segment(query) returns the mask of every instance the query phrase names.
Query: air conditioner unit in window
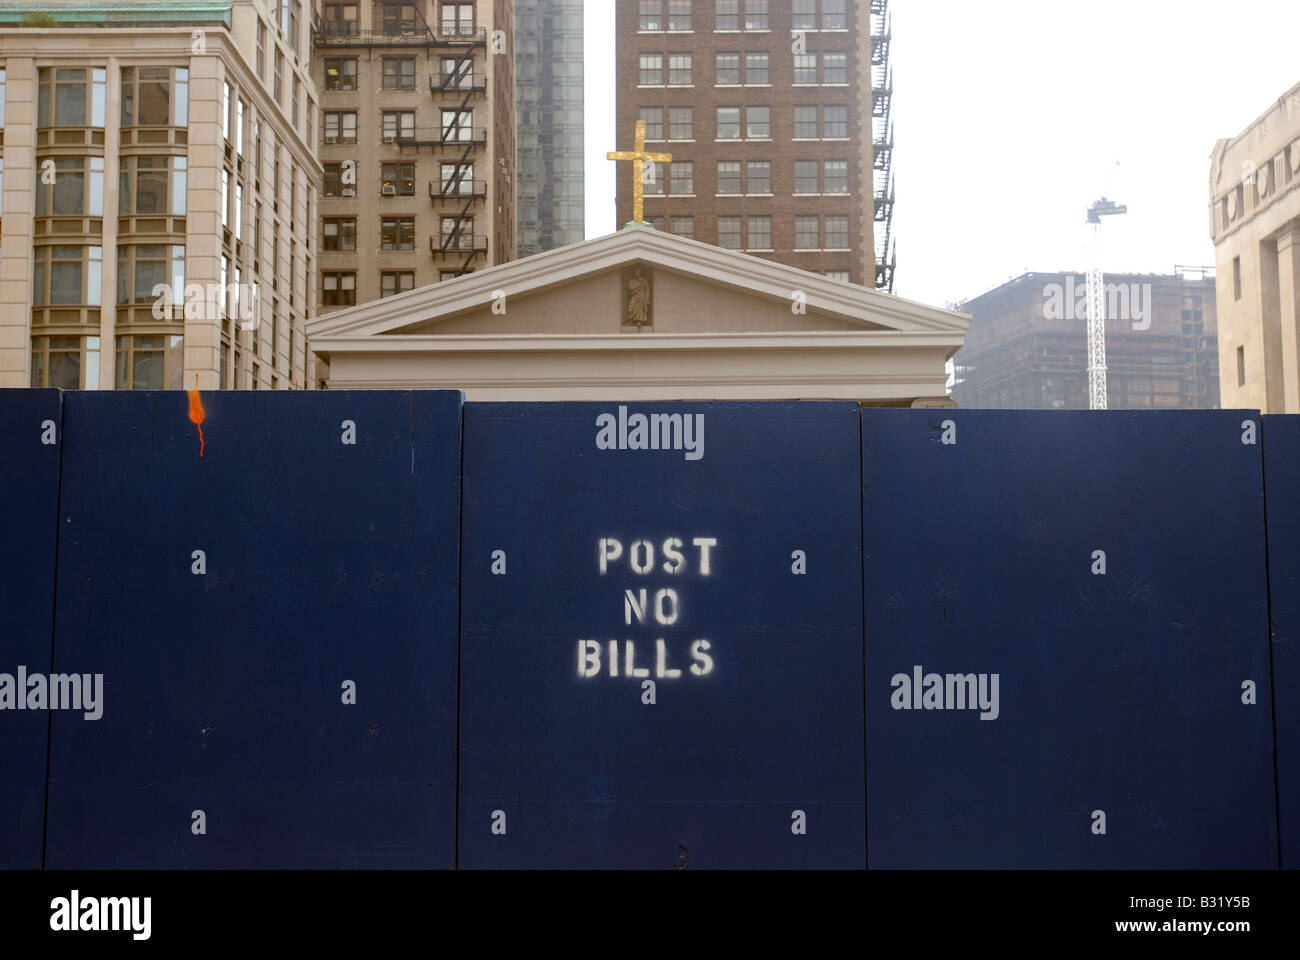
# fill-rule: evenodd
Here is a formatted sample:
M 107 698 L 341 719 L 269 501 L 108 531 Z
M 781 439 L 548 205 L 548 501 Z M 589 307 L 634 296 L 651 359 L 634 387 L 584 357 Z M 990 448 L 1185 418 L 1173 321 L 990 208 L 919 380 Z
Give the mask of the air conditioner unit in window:
M 355 197 L 356 193 L 355 189 L 350 187 L 342 188 L 341 196 L 346 197 Z
M 382 186 L 382 195 L 387 196 L 396 196 L 396 187 L 392 184 L 386 184 Z
M 392 144 L 396 143 L 398 138 L 395 136 L 385 135 L 383 138 L 383 142 L 386 144 Z
M 337 141 L 337 137 L 326 135 L 323 141 L 327 144 L 335 144 Z

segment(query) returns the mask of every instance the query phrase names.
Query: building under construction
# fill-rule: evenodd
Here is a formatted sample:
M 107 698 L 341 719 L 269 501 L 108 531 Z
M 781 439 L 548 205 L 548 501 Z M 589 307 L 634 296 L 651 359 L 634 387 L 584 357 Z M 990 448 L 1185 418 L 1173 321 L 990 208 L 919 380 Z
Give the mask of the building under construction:
M 1084 273 L 1027 273 L 957 307 L 973 317 L 964 347 L 955 356 L 952 398 L 963 408 L 1026 409 L 1089 409 L 1086 282 Z M 1105 274 L 1107 385 L 1108 406 L 1112 409 L 1218 408 L 1219 400 L 1215 286 L 1212 269 L 1199 267 L 1166 275 L 1140 274 Z

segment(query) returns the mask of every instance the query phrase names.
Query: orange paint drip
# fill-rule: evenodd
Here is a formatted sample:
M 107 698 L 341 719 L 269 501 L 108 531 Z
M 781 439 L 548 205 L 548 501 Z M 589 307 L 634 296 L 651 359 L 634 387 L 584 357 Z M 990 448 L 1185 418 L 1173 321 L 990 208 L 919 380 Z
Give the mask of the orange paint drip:
M 203 457 L 204 447 L 204 440 L 202 430 L 202 424 L 205 418 L 205 412 L 200 399 L 198 388 L 198 373 L 195 374 L 196 388 L 188 392 L 189 400 L 189 418 L 198 428 L 200 439 L 200 456 Z

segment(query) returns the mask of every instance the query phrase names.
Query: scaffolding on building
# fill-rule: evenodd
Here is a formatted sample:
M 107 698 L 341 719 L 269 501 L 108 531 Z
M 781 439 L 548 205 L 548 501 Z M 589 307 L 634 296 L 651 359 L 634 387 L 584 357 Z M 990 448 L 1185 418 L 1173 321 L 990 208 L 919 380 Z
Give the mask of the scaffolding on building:
M 895 197 L 892 175 L 892 154 L 894 134 L 891 116 L 892 84 L 892 70 L 889 59 L 892 19 L 888 9 L 888 0 L 870 0 L 870 18 L 873 170 L 875 287 L 893 293 L 896 264 L 896 252 L 892 231 L 892 220 Z

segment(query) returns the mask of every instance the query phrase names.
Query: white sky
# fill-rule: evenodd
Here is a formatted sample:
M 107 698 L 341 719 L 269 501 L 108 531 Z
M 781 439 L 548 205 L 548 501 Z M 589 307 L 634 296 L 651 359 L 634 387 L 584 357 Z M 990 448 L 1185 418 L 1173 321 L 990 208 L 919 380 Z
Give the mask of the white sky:
M 1102 267 L 1111 272 L 1169 272 L 1175 264 L 1212 265 L 1213 251 L 1208 235 L 1208 170 L 1215 139 L 1235 136 L 1300 79 L 1300 3 L 1292 0 L 926 0 L 893 0 L 895 234 L 899 255 L 895 293 L 935 306 L 972 297 L 1026 271 L 1083 270 L 1084 211 L 1101 193 L 1128 206 L 1129 214 L 1104 220 Z M 603 157 L 615 144 L 614 2 L 589 0 L 585 3 L 586 236 L 592 238 L 615 230 L 615 165 Z

